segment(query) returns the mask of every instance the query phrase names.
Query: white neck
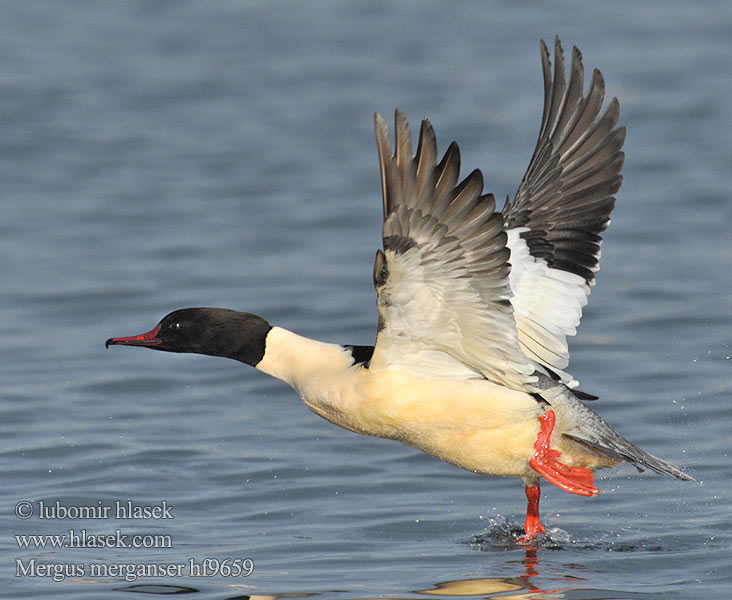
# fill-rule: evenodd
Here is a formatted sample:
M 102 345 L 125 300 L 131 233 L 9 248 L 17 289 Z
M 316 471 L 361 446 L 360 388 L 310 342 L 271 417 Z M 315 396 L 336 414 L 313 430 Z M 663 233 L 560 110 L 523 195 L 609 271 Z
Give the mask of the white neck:
M 287 383 L 300 393 L 312 379 L 344 371 L 351 367 L 353 360 L 352 355 L 340 345 L 326 343 L 300 336 L 288 330 L 278 327 L 273 327 L 266 337 L 264 358 L 256 365 L 257 369 Z
M 354 365 L 351 353 L 340 345 L 325 343 L 303 337 L 278 327 L 273 327 L 267 335 L 264 358 L 256 365 L 257 369 L 287 383 L 295 389 L 306 405 L 318 415 L 346 429 L 363 432 L 362 428 L 358 426 L 355 415 L 361 401 L 359 379 L 363 377 L 365 371 Z

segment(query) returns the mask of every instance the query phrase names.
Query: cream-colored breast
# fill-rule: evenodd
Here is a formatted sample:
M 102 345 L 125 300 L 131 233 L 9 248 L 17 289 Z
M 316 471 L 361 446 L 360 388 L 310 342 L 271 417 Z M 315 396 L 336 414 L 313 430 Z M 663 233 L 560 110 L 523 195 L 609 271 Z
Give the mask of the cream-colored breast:
M 353 366 L 351 354 L 340 346 L 315 341 L 275 327 L 268 336 L 265 357 L 256 368 L 290 383 L 311 410 L 334 424 L 358 433 L 396 440 L 465 469 L 484 474 L 511 476 L 535 476 L 528 464 L 539 429 L 538 417 L 544 410 L 529 394 L 503 387 L 484 379 L 433 379 L 416 377 L 411 373 L 394 369 L 366 369 L 359 365 Z
M 542 409 L 531 396 L 479 379 L 458 381 L 439 379 L 417 379 L 404 372 L 386 370 L 363 373 L 363 396 L 357 407 L 358 422 L 363 424 L 369 434 L 397 440 L 465 469 L 486 474 L 519 476 L 526 473 L 539 427 L 537 417 Z

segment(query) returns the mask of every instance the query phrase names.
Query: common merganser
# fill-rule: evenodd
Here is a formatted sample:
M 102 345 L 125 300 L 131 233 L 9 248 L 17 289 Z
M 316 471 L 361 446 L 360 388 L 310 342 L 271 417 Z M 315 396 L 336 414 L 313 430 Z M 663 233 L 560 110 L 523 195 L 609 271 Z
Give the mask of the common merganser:
M 475 170 L 459 182 L 460 154 L 454 141 L 438 162 L 436 138 L 430 121 L 423 120 L 415 155 L 406 118 L 398 108 L 395 117 L 395 149 L 393 155 L 387 125 L 379 113 L 374 116 L 383 194 L 383 249 L 376 252 L 373 277 L 378 299 L 378 329 L 375 346 L 336 345 L 304 338 L 252 314 L 217 308 L 184 308 L 168 314 L 152 330 L 138 336 L 110 338 L 105 345 L 126 345 L 233 358 L 290 384 L 310 409 L 334 424 L 358 433 L 396 440 L 474 473 L 521 478 L 528 502 L 522 543 L 546 532 L 539 519 L 540 477 L 575 495 L 596 496 L 592 471 L 626 461 L 681 480 L 695 480 L 677 467 L 634 446 L 582 402 L 596 397 L 576 390 L 577 382 L 565 370 L 569 360 L 567 336 L 574 335 L 597 271 L 601 243 L 622 179 L 624 127 L 616 127 L 620 105 L 614 97 L 602 113 L 605 84 L 597 69 L 585 94 L 582 55 L 573 47 L 569 78 L 566 82 L 563 50 L 556 38 L 554 76 L 546 44 L 540 41 L 544 83 L 544 110 L 536 149 L 514 199 L 497 212 L 493 194 L 483 194 L 482 172 Z

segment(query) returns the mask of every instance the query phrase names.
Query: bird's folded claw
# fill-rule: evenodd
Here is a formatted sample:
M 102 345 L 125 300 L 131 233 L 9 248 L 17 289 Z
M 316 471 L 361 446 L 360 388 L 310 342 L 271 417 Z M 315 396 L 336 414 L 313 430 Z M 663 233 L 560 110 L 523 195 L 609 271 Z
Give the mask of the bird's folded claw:
M 534 445 L 535 453 L 529 461 L 530 466 L 550 482 L 564 490 L 570 493 L 586 496 L 596 496 L 600 491 L 593 485 L 594 477 L 591 470 L 580 467 L 570 467 L 555 459 L 561 455 L 557 450 L 550 449 L 551 437 L 555 423 L 555 412 L 550 409 L 538 417 L 541 425 L 537 439 Z

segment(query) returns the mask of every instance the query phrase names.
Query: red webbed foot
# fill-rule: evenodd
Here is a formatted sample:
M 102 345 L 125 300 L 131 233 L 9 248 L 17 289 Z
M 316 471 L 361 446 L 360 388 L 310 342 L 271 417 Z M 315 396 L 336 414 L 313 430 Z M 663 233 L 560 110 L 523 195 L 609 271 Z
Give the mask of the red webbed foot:
M 600 492 L 593 484 L 594 478 L 593 473 L 589 469 L 578 467 L 570 467 L 554 459 L 560 456 L 560 451 L 550 449 L 551 437 L 555 423 L 555 412 L 550 409 L 538 417 L 541 427 L 534 446 L 535 452 L 529 463 L 531 467 L 553 484 L 570 493 L 587 496 L 595 496 Z

